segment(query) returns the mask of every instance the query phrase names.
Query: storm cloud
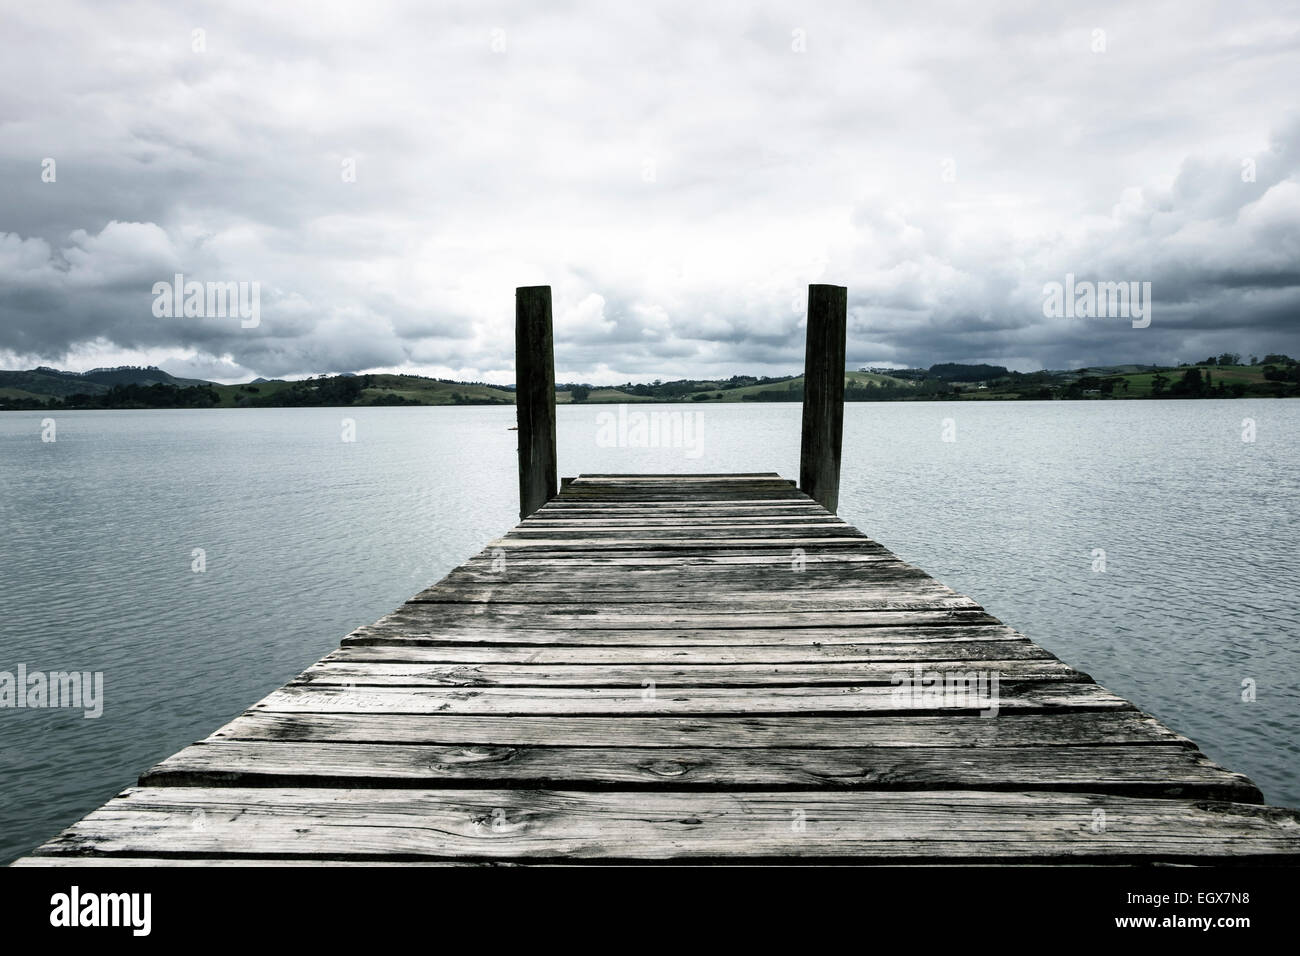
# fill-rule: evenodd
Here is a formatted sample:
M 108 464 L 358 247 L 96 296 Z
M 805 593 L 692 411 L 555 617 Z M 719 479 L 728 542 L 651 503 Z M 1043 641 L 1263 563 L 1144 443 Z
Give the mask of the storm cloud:
M 49 3 L 11 6 L 0 17 L 0 367 L 146 364 L 217 380 L 387 369 L 512 382 L 513 287 L 546 283 L 554 287 L 557 378 L 601 382 L 799 370 L 803 358 L 802 312 L 808 282 L 848 285 L 852 365 L 987 361 L 1021 368 L 1200 359 L 1220 351 L 1300 353 L 1300 119 L 1291 106 L 1300 81 L 1300 18 L 1290 3 L 1024 4 L 545 4 Z M 1068 274 L 1092 281 L 1151 281 L 1155 313 L 1148 329 L 1115 319 L 1047 318 L 1042 288 Z M 262 322 L 244 329 L 236 318 L 155 317 L 152 287 L 180 273 L 188 280 L 259 283 Z

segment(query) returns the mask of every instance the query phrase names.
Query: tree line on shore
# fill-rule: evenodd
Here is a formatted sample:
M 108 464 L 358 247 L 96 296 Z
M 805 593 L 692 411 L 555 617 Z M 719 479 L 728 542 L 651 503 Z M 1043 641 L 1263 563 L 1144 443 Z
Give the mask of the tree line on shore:
M 866 369 L 846 374 L 846 402 L 987 399 L 1007 400 L 1186 399 L 1300 396 L 1300 363 L 1286 355 L 1270 354 L 1244 363 L 1236 353 L 1224 353 L 1194 364 L 1175 367 L 1141 366 L 1020 373 L 997 365 L 936 364 L 927 369 Z M 100 391 L 65 395 L 0 397 L 0 409 L 88 409 L 353 406 L 357 405 L 512 404 L 512 388 L 481 383 L 447 382 L 416 376 L 343 375 L 322 375 L 298 381 L 262 381 L 230 387 L 203 382 L 183 384 L 164 382 L 114 384 Z M 721 381 L 678 380 L 596 387 L 587 383 L 560 384 L 556 389 L 572 402 L 642 400 L 666 402 L 688 401 L 801 402 L 804 396 L 802 377 L 736 376 Z M 419 387 L 438 386 L 437 398 Z

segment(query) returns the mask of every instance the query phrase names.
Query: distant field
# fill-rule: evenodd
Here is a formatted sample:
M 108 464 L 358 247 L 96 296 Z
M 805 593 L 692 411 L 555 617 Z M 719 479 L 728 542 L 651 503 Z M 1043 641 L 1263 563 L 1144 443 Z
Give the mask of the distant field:
M 755 396 L 764 392 L 772 392 L 799 391 L 803 386 L 803 376 L 795 376 L 790 378 L 727 389 L 719 388 L 716 384 L 702 383 L 699 392 L 710 395 L 710 401 L 719 402 L 744 402 L 747 396 Z M 869 372 L 852 371 L 845 373 L 846 384 L 858 387 L 865 387 L 885 385 L 907 388 L 913 388 L 915 384 L 909 381 Z
M 48 396 L 9 387 L 0 387 L 0 398 L 21 399 L 30 399 L 44 401 Z
M 513 391 L 478 385 L 464 385 L 411 376 L 381 374 L 370 376 L 371 386 L 362 390 L 360 404 L 368 404 L 374 400 L 394 397 L 429 405 L 457 405 L 456 394 L 469 401 L 494 401 L 505 404 L 514 404 Z M 220 407 L 236 407 L 253 404 L 292 387 L 294 383 L 279 380 L 248 385 L 224 385 L 215 387 L 221 399 Z
M 651 402 L 658 401 L 655 397 L 633 395 L 614 388 L 596 388 L 591 391 L 590 395 L 586 400 L 586 404 L 597 403 L 618 403 Z M 566 390 L 557 392 L 556 399 L 558 403 L 574 403 L 571 392 Z
M 270 396 L 290 386 L 290 382 L 274 381 L 261 383 L 251 386 L 225 385 L 218 385 L 212 386 L 220 398 L 219 407 L 235 407 L 246 403 L 250 399 Z M 257 388 L 256 392 L 250 391 Z
M 1209 374 L 1214 384 L 1258 384 L 1266 381 L 1262 366 L 1192 366 L 1201 369 L 1202 375 Z M 1152 381 L 1157 373 L 1148 370 L 1137 373 L 1115 376 L 1128 383 L 1127 389 L 1120 383 L 1115 388 L 1114 397 L 1123 398 L 1146 398 L 1152 394 Z M 1181 378 L 1188 369 L 1166 369 L 1160 373 L 1168 380 L 1167 389 Z

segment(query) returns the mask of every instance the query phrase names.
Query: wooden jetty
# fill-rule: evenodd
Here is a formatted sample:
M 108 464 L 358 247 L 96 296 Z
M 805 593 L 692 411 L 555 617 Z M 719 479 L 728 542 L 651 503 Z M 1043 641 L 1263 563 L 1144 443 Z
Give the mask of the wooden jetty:
M 837 517 L 839 423 L 805 434 L 804 491 L 775 474 L 582 475 L 553 490 L 553 408 L 520 410 L 521 524 L 390 615 L 345 637 L 341 647 L 208 737 L 145 772 L 137 784 L 19 861 L 19 865 L 295 864 L 712 863 L 1003 864 L 1015 863 L 1300 863 L 1300 812 L 1266 806 L 1252 782 L 1209 761 L 1194 745 Z M 549 307 L 523 289 L 522 311 L 544 317 L 549 354 Z M 938 677 L 952 693 L 910 693 Z

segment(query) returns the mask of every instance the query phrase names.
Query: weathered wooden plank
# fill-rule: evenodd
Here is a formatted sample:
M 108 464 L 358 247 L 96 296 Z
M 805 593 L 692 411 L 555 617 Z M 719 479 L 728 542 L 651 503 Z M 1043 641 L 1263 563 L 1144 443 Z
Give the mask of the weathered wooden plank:
M 912 678 L 913 667 L 899 662 L 822 662 L 797 664 L 761 663 L 693 664 L 648 662 L 635 664 L 460 663 L 446 664 L 330 661 L 316 664 L 293 681 L 291 685 L 333 686 L 480 687 L 641 687 L 648 681 L 659 687 L 782 686 L 899 684 Z M 1078 681 L 1091 679 L 1056 659 L 986 659 L 930 663 L 925 669 L 940 673 L 957 673 L 973 670 L 996 676 L 1002 684 L 1014 681 Z
M 646 493 L 656 497 L 687 494 L 697 498 L 717 494 L 742 496 L 795 489 L 793 483 L 783 478 L 760 478 L 744 479 L 710 478 L 682 475 L 667 479 L 591 479 L 579 477 L 566 486 L 566 496 L 570 498 L 586 495 L 600 495 L 613 496 Z
M 714 504 L 719 503 L 740 505 L 774 501 L 786 502 L 807 500 L 792 486 L 775 486 L 767 489 L 755 487 L 735 488 L 703 487 L 667 492 L 646 488 L 631 488 L 621 491 L 588 488 L 566 489 L 566 498 L 569 502 L 591 505 L 639 505 L 662 504 L 677 506 L 688 504 Z
M 707 496 L 696 490 L 690 497 L 690 504 L 702 507 L 712 507 L 729 505 L 763 507 L 765 502 L 770 507 L 784 507 L 793 503 L 809 508 L 822 508 L 815 501 L 801 494 L 792 499 L 747 496 L 743 499 L 719 499 L 713 496 Z M 599 502 L 579 497 L 572 492 L 573 482 L 564 489 L 564 494 L 549 502 L 546 507 L 553 509 L 599 507 L 605 506 Z M 652 493 L 642 500 L 628 502 L 625 506 L 637 506 L 648 507 L 666 503 Z M 611 506 L 620 507 L 626 504 L 622 502 L 614 502 Z M 670 502 L 670 506 L 680 506 Z
M 514 789 L 468 790 L 133 787 L 41 848 L 40 854 L 238 855 L 573 860 L 846 860 L 884 862 L 1141 860 L 1145 862 L 1300 862 L 1300 813 L 1242 803 L 1053 792 L 593 792 Z M 1099 809 L 1106 825 L 1095 826 Z
M 681 529 L 790 529 L 798 530 L 805 529 L 832 528 L 842 531 L 859 531 L 843 520 L 827 515 L 809 515 L 678 517 L 591 517 L 559 519 L 552 514 L 520 522 L 509 534 L 570 531 L 600 531 L 612 533 L 625 533 L 630 530 Z
M 788 559 L 774 566 L 752 566 L 738 574 L 733 566 L 685 566 L 639 567 L 631 566 L 565 567 L 563 561 L 551 562 L 538 566 L 525 562 L 501 563 L 495 571 L 490 564 L 459 568 L 428 590 L 441 590 L 464 585 L 497 586 L 507 584 L 550 585 L 579 584 L 610 589 L 677 590 L 706 587 L 713 591 L 742 592 L 763 589 L 804 590 L 821 587 L 839 589 L 876 584 L 887 581 L 932 580 L 910 565 L 892 561 L 847 565 L 834 569 L 813 565 L 800 570 Z
M 899 558 L 877 545 L 866 544 L 854 550 L 808 547 L 794 555 L 790 549 L 757 549 L 743 548 L 646 550 L 630 549 L 613 553 L 598 550 L 549 552 L 539 549 L 513 550 L 504 563 L 505 567 L 538 567 L 607 568 L 716 569 L 720 573 L 741 573 L 750 568 L 791 568 L 796 557 L 809 569 L 823 567 L 829 571 L 881 562 L 897 562 Z M 489 549 L 469 560 L 463 567 L 468 569 L 489 568 L 505 556 L 504 549 Z M 735 565 L 744 565 L 746 569 L 736 569 Z
M 552 789 L 655 788 L 670 784 L 673 789 L 1024 790 L 1085 790 L 1096 793 L 1262 802 L 1262 795 L 1246 777 L 1223 770 L 1194 749 L 1176 746 L 991 747 L 973 751 L 957 748 L 642 748 L 478 746 L 474 747 L 247 741 L 211 741 L 190 746 L 143 773 L 140 787 L 181 786 L 368 787 L 414 786 L 537 787 Z
M 660 517 L 676 515 L 690 516 L 741 516 L 760 517 L 772 515 L 785 515 L 825 517 L 831 514 L 813 502 L 798 499 L 754 500 L 743 502 L 698 501 L 658 502 L 608 502 L 574 501 L 559 498 L 549 503 L 531 516 L 529 520 L 574 520 L 605 516 L 623 516 L 630 517 L 647 516 Z
M 611 554 L 599 551 L 547 553 L 545 549 L 519 550 L 509 555 L 510 560 L 525 566 L 569 561 L 574 568 L 612 566 L 647 567 L 727 567 L 729 573 L 744 573 L 745 569 L 733 567 L 740 564 L 752 568 L 791 566 L 792 557 L 799 556 L 807 568 L 822 567 L 829 571 L 853 568 L 882 562 L 901 563 L 899 558 L 876 542 L 864 540 L 859 547 L 851 549 L 811 546 L 804 548 L 801 555 L 792 555 L 791 549 L 734 547 L 665 549 L 659 548 L 631 548 Z M 488 548 L 468 559 L 462 567 L 468 569 L 491 565 L 501 557 L 501 549 Z
M 843 587 L 874 586 L 887 583 L 905 586 L 907 582 L 930 582 L 936 580 L 917 567 L 896 560 L 884 559 L 854 563 L 809 562 L 797 554 L 784 554 L 778 561 L 752 562 L 744 566 L 705 563 L 611 564 L 576 563 L 567 566 L 563 560 L 538 560 L 539 555 L 516 555 L 464 565 L 429 588 L 444 589 L 464 584 L 496 585 L 514 580 L 531 584 L 562 584 L 569 580 L 612 588 L 630 588 L 648 585 L 662 587 L 681 581 L 684 587 L 705 586 L 713 589 L 743 592 L 760 588 L 805 589 L 810 586 Z
M 669 627 L 712 627 L 745 626 L 745 622 L 766 626 L 845 626 L 877 624 L 879 618 L 892 613 L 982 613 L 980 606 L 965 596 L 939 585 L 919 582 L 915 586 L 880 589 L 877 596 L 840 600 L 830 596 L 819 605 L 809 606 L 799 592 L 772 600 L 763 595 L 738 593 L 724 603 L 713 599 L 689 601 L 662 596 L 634 607 L 620 606 L 598 599 L 593 607 L 580 593 L 571 595 L 571 601 L 547 601 L 543 607 L 531 602 L 512 602 L 508 600 L 449 602 L 409 601 L 405 608 L 424 610 L 430 622 L 459 622 L 503 619 L 515 622 L 521 618 L 555 627 L 554 621 L 567 621 L 580 628 L 594 622 L 657 621 Z
M 590 482 L 583 480 L 572 482 L 565 489 L 565 501 L 588 503 L 616 502 L 627 500 L 642 502 L 674 502 L 684 499 L 694 503 L 709 503 L 719 500 L 740 502 L 782 500 L 808 500 L 801 496 L 791 483 L 782 479 L 737 482 L 689 479 L 669 482 Z
M 871 540 L 866 534 L 852 527 L 825 520 L 790 522 L 759 520 L 743 524 L 721 521 L 698 520 L 689 524 L 673 522 L 654 523 L 642 521 L 632 525 L 616 525 L 594 520 L 579 522 L 559 522 L 543 521 L 528 527 L 518 527 L 503 537 L 513 540 L 529 540 L 547 538 L 562 540 L 623 538 L 657 540 L 750 538 L 782 540 L 793 537 L 866 540 Z
M 864 534 L 850 527 L 821 522 L 793 526 L 768 523 L 740 527 L 728 525 L 678 527 L 674 525 L 632 529 L 594 525 L 582 528 L 564 527 L 550 527 L 518 529 L 511 532 L 504 538 L 517 546 L 523 543 L 545 540 L 565 543 L 591 541 L 600 542 L 634 540 L 660 542 L 694 541 L 746 537 L 784 544 L 788 540 L 821 540 L 866 539 Z
M 663 527 L 750 527 L 755 526 L 796 527 L 829 525 L 837 527 L 848 526 L 846 522 L 822 512 L 772 513 L 751 513 L 717 512 L 709 514 L 679 510 L 677 514 L 665 513 L 666 509 L 655 509 L 639 515 L 611 515 L 602 513 L 570 512 L 552 512 L 542 509 L 518 525 L 517 529 L 574 528 L 604 527 L 611 528 Z
M 244 713 L 214 733 L 212 739 L 475 745 L 666 748 L 670 747 L 954 747 L 958 748 L 1169 744 L 1192 747 L 1191 741 L 1137 710 L 1097 711 L 1071 710 L 1054 713 L 1002 715 L 995 719 L 963 715 L 862 716 L 858 715 L 764 716 L 760 715 L 659 717 L 475 716 L 440 714 L 279 713 L 260 711 Z
M 743 505 L 769 501 L 791 502 L 804 500 L 802 494 L 791 487 L 788 491 L 729 491 L 724 494 L 704 494 L 693 491 L 678 494 L 654 493 L 643 491 L 632 491 L 626 494 L 611 494 L 580 491 L 569 496 L 573 503 L 600 505 L 641 505 L 666 504 L 679 506 L 699 502 Z
M 843 600 L 859 596 L 864 601 L 877 601 L 895 597 L 910 598 L 938 593 L 954 595 L 959 593 L 939 582 L 908 567 L 889 566 L 878 570 L 872 569 L 854 577 L 820 574 L 807 577 L 802 572 L 786 570 L 760 575 L 745 586 L 734 586 L 727 579 L 697 578 L 683 574 L 676 578 L 627 576 L 620 578 L 607 575 L 600 579 L 593 575 L 575 573 L 572 584 L 561 580 L 545 581 L 533 579 L 513 582 L 501 576 L 467 580 L 461 577 L 449 578 L 427 589 L 407 602 L 412 603 L 438 596 L 466 595 L 465 600 L 477 600 L 480 593 L 490 590 L 499 603 L 535 603 L 540 599 L 567 598 L 570 603 L 586 603 L 585 594 L 597 589 L 606 594 L 627 594 L 629 598 L 648 593 L 676 592 L 679 596 L 657 599 L 664 603 L 714 603 L 716 594 L 743 601 L 787 597 L 806 600 L 811 591 L 826 592 L 829 598 Z M 681 598 L 681 594 L 697 594 L 697 598 Z
M 782 537 L 769 533 L 759 536 L 746 536 L 741 528 L 734 535 L 712 537 L 701 534 L 685 537 L 655 537 L 645 534 L 616 538 L 550 536 L 539 538 L 510 535 L 493 541 L 488 547 L 510 550 L 588 550 L 597 549 L 620 550 L 693 550 L 711 546 L 716 543 L 718 547 L 753 549 L 761 548 L 858 547 L 863 539 L 855 536 L 828 534 L 824 536 L 805 535 Z
M 407 603 L 490 605 L 494 608 L 512 605 L 586 605 L 621 606 L 632 612 L 630 605 L 662 607 L 666 605 L 677 606 L 685 610 L 725 611 L 729 613 L 768 611 L 854 611 L 881 608 L 916 607 L 977 607 L 969 599 L 948 587 L 932 580 L 910 579 L 905 587 L 901 580 L 898 584 L 865 582 L 856 587 L 800 589 L 770 589 L 746 591 L 711 589 L 648 589 L 621 587 L 596 588 L 570 584 L 550 587 L 532 583 L 465 586 L 441 585 L 419 593 Z
M 894 687 L 883 685 L 771 687 L 652 687 L 648 680 L 643 688 L 566 687 L 526 687 L 422 688 L 360 686 L 349 688 L 290 684 L 273 692 L 251 709 L 287 712 L 360 713 L 534 714 L 601 715 L 924 713 L 1032 712 L 1064 708 L 1129 709 L 1134 705 L 1094 684 L 1060 681 L 1036 683 L 1009 683 L 999 688 L 995 709 L 985 697 L 973 694 L 931 700 L 922 696 L 901 700 Z
M 550 628 L 521 624 L 517 626 L 469 628 L 436 627 L 414 615 L 395 614 L 375 625 L 359 628 L 344 638 L 342 646 L 498 644 L 529 646 L 568 645 L 691 647 L 766 645 L 871 644 L 881 645 L 978 640 L 1020 640 L 1022 636 L 986 615 L 956 619 L 913 611 L 908 625 L 899 626 L 897 618 L 880 626 L 837 627 L 833 626 L 788 627 L 684 628 Z M 413 608 L 423 608 L 427 605 L 409 605 Z
M 573 479 L 576 486 L 608 484 L 623 487 L 633 484 L 660 484 L 670 487 L 693 483 L 782 482 L 789 484 L 778 472 L 744 472 L 702 473 L 690 472 L 686 473 L 585 473 Z
M 889 581 L 899 582 L 929 580 L 916 577 L 903 566 L 890 563 L 880 573 L 870 568 L 842 573 L 812 571 L 794 572 L 788 566 L 769 570 L 756 570 L 739 583 L 734 573 L 669 569 L 614 568 L 605 570 L 582 568 L 566 571 L 562 566 L 534 568 L 508 566 L 497 572 L 487 570 L 457 571 L 422 593 L 439 594 L 462 588 L 538 588 L 541 593 L 558 593 L 567 586 L 570 591 L 596 589 L 604 592 L 627 591 L 678 594 L 707 589 L 708 594 L 744 594 L 759 591 L 804 593 L 821 589 L 833 592 L 853 591 L 863 587 L 877 587 Z
M 575 645 L 489 645 L 464 642 L 448 645 L 381 644 L 344 646 L 326 656 L 322 662 L 469 663 L 502 664 L 598 664 L 631 667 L 652 663 L 703 664 L 779 664 L 862 661 L 929 662 L 959 662 L 981 660 L 1052 660 L 1054 656 L 1028 640 L 1008 640 L 992 641 L 935 641 L 916 643 L 854 644 L 781 644 L 701 646 L 650 646 L 593 644 Z
M 735 629 L 782 628 L 794 631 L 809 628 L 868 628 L 995 624 L 997 620 L 957 599 L 937 598 L 922 602 L 900 602 L 894 607 L 836 612 L 788 610 L 737 611 L 691 610 L 671 614 L 672 605 L 646 604 L 633 609 L 605 610 L 598 605 L 483 605 L 407 604 L 403 616 L 395 615 L 345 637 L 344 643 L 361 643 L 368 637 L 383 636 L 393 639 L 425 636 L 435 631 L 443 637 L 473 633 L 479 639 L 493 639 L 476 632 L 580 631 L 633 630 L 703 631 Z M 688 640 L 682 643 L 726 643 L 702 637 L 700 641 Z
M 613 524 L 596 520 L 559 522 L 543 521 L 511 531 L 506 537 L 513 539 L 533 540 L 539 538 L 570 539 L 597 538 L 644 538 L 667 539 L 746 536 L 770 538 L 827 536 L 871 539 L 850 526 L 836 524 L 825 520 L 785 522 L 768 519 L 741 523 L 728 520 L 682 519 L 667 519 L 660 521 L 639 521 L 627 524 Z
M 371 867 L 375 865 L 373 861 L 324 857 L 306 859 L 291 857 L 222 857 L 60 856 L 30 856 L 17 859 L 10 866 L 28 868 L 101 868 L 218 867 L 233 868 L 281 866 L 288 867 Z M 508 862 L 485 863 L 477 861 L 384 859 L 384 867 L 426 867 L 514 866 Z
M 442 588 L 464 583 L 496 584 L 512 580 L 541 583 L 564 583 L 566 571 L 575 580 L 612 587 L 626 587 L 696 579 L 712 588 L 741 591 L 767 586 L 802 589 L 812 584 L 831 586 L 856 586 L 886 582 L 929 581 L 935 580 L 921 569 L 901 561 L 881 556 L 871 561 L 859 562 L 809 561 L 796 554 L 786 554 L 775 560 L 741 562 L 723 563 L 689 561 L 647 563 L 597 564 L 584 559 L 568 563 L 561 558 L 548 559 L 531 553 L 513 555 L 514 561 L 498 555 L 461 566 L 430 587 Z

